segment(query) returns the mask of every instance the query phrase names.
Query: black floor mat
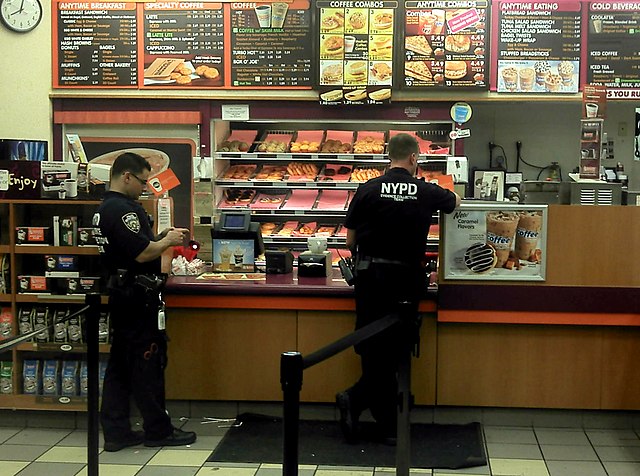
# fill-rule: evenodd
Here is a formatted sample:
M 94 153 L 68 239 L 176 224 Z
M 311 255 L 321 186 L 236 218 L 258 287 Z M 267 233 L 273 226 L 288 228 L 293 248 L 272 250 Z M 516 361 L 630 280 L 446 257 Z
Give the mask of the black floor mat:
M 464 425 L 411 424 L 411 468 L 447 468 L 452 469 L 486 465 L 486 461 L 481 426 L 478 422 Z M 395 467 L 396 448 L 374 441 L 364 440 L 356 444 L 347 444 L 344 440 L 337 421 L 317 421 L 301 420 L 299 427 L 299 464 L 380 467 L 378 466 Z M 283 426 L 282 419 L 252 414 L 244 414 L 237 418 L 241 425 L 230 429 L 207 461 L 211 462 L 282 463 L 283 453 Z M 372 434 L 373 424 L 363 422 L 361 426 L 361 434 L 365 435 Z

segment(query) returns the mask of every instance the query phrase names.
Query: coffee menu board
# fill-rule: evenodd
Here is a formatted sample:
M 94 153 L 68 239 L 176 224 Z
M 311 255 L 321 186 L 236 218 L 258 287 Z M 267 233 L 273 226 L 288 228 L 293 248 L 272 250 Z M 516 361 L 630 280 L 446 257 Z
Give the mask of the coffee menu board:
M 199 88 L 220 87 L 224 82 L 223 56 L 224 48 L 224 38 L 223 9 L 221 3 L 189 2 L 186 8 L 184 2 L 160 1 L 143 3 L 144 59 L 144 72 L 143 87 L 195 87 Z
M 295 0 L 291 3 L 277 2 L 265 3 L 235 2 L 231 4 L 230 24 L 231 52 L 230 64 L 231 86 L 256 88 L 265 87 L 309 87 L 312 85 L 311 14 L 309 0 Z
M 640 99 L 640 2 L 620 2 L 602 1 L 589 4 L 588 19 L 589 23 L 588 36 L 587 83 L 595 85 L 606 86 L 608 97 L 614 99 Z
M 464 203 L 453 213 L 444 216 L 440 231 L 443 245 L 440 254 L 441 263 L 444 279 L 496 281 L 544 281 L 546 272 L 548 205 L 516 205 L 486 202 L 482 204 Z
M 53 44 L 57 46 L 54 57 L 53 68 L 53 79 L 54 87 L 136 87 L 138 79 L 138 60 L 136 3 L 130 2 L 111 3 L 97 2 L 57 2 L 57 20 L 54 24 Z
M 496 27 L 493 31 L 493 57 L 497 76 L 493 78 L 492 89 L 505 93 L 578 93 L 581 49 L 581 3 L 577 1 L 548 2 L 514 1 L 498 1 L 493 12 Z
M 473 1 L 435 0 L 433 1 L 405 1 L 404 30 L 404 87 L 409 88 L 433 87 L 438 88 L 473 88 L 486 89 L 488 85 L 487 36 L 487 16 L 488 2 L 483 0 Z
M 398 5 L 398 1 L 328 1 L 318 0 L 316 3 L 319 20 L 319 75 L 320 103 L 329 105 L 350 104 L 382 104 L 390 101 L 393 76 L 394 26 Z

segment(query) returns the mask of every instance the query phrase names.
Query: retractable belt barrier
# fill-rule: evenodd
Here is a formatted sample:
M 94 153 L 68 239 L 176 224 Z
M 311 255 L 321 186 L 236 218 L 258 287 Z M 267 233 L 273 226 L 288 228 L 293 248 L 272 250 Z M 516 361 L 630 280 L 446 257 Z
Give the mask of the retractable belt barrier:
M 286 352 L 281 355 L 280 379 L 283 392 L 283 476 L 298 476 L 299 406 L 304 370 L 329 358 L 363 341 L 376 335 L 397 324 L 409 324 L 412 318 L 417 319 L 415 312 L 409 314 L 410 303 L 401 302 L 397 313 L 390 314 L 367 325 L 304 357 L 298 352 Z M 410 382 L 411 346 L 408 339 L 406 349 L 400 357 L 398 371 L 398 416 L 396 458 L 396 476 L 409 476 L 410 438 L 410 423 L 409 419 L 410 399 Z
M 85 325 L 87 348 L 87 385 L 87 418 L 88 422 L 87 447 L 87 476 L 99 476 L 99 427 L 98 423 L 99 381 L 99 354 L 98 325 L 100 310 L 100 295 L 95 293 L 86 294 L 85 301 L 86 305 L 77 311 L 45 327 L 11 338 L 0 343 L 0 354 L 11 349 L 17 345 L 28 340 L 40 333 L 53 327 L 56 323 L 65 322 L 76 317 L 86 311 Z

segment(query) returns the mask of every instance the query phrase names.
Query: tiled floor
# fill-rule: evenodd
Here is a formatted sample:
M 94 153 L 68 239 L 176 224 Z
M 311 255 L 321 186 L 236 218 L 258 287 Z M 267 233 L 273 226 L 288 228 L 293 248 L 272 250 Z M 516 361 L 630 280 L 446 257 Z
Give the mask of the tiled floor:
M 438 409 L 419 409 L 413 413 L 413 420 L 446 423 L 482 422 L 489 465 L 457 471 L 414 469 L 411 475 L 456 476 L 640 476 L 640 416 L 633 412 L 597 412 L 452 408 Z M 74 428 L 82 426 L 82 414 L 73 417 L 32 412 L 21 419 L 6 413 L 0 413 L 0 476 L 58 476 L 87 475 L 86 460 L 86 430 Z M 206 463 L 207 458 L 226 432 L 228 424 L 194 416 L 175 420 L 175 425 L 198 433 L 198 441 L 189 447 L 155 449 L 139 446 L 112 453 L 100 453 L 100 476 L 106 476 L 279 476 L 282 472 L 281 465 L 265 464 L 234 464 Z M 396 473 L 394 468 L 312 466 L 299 466 L 299 476 L 390 476 Z M 334 415 L 334 409 L 328 406 L 309 410 L 307 418 Z M 277 406 L 263 413 L 278 413 Z

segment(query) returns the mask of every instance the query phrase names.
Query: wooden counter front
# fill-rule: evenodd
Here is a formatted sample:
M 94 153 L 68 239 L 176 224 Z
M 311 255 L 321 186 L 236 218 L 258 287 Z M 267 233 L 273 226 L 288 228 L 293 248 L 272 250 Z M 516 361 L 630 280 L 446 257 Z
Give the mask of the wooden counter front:
M 298 278 L 294 275 L 268 275 L 266 280 L 255 282 L 205 281 L 190 277 L 175 277 L 170 280 L 166 297 L 168 311 L 167 330 L 171 340 L 169 344 L 169 365 L 167 369 L 167 399 L 216 400 L 279 401 L 283 398 L 280 383 L 280 355 L 287 351 L 298 351 L 306 355 L 353 331 L 355 322 L 355 306 L 352 289 L 340 278 Z M 336 393 L 354 384 L 360 373 L 359 359 L 352 348 L 305 371 L 301 399 L 306 402 L 333 402 Z M 421 301 L 420 308 L 423 318 L 421 333 L 421 356 L 413 361 L 412 375 L 415 398 L 418 404 L 431 405 L 435 403 L 436 322 L 435 315 L 435 301 L 433 297 Z

